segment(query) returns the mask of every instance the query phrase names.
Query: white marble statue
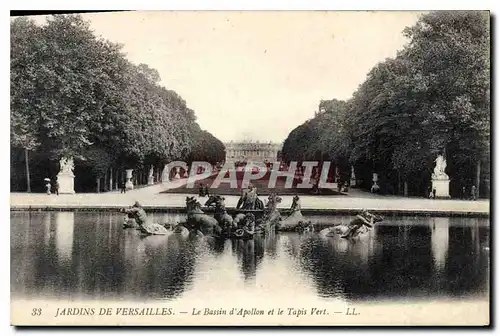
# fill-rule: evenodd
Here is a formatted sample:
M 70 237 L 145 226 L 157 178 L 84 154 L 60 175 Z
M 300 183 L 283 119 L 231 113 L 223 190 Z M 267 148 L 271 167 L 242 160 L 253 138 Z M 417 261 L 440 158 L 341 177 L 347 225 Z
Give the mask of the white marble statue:
M 73 175 L 74 164 L 73 159 L 74 158 L 61 158 L 60 161 L 60 170 L 59 174 Z
M 441 154 L 435 159 L 435 166 L 434 171 L 432 175 L 432 183 L 433 195 L 435 192 L 435 197 L 440 198 L 450 198 L 449 189 L 449 185 L 450 181 L 448 176 L 445 172 L 446 164 L 446 160 Z
M 73 172 L 74 167 L 74 163 L 73 158 L 61 158 L 59 164 L 60 162 L 60 170 L 57 176 L 58 185 L 60 186 L 58 190 L 60 194 L 75 194 L 74 187 L 74 180 L 75 176 Z
M 435 162 L 436 164 L 434 169 L 433 178 L 448 178 L 448 176 L 445 172 L 445 169 L 447 165 L 446 163 L 446 159 L 441 155 L 440 155 L 436 158 Z

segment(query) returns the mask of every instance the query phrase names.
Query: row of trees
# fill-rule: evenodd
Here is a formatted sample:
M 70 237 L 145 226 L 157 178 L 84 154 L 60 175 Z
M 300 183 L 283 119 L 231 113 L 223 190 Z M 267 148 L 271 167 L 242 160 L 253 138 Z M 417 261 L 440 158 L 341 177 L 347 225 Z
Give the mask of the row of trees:
M 51 18 L 42 26 L 26 18 L 17 18 L 11 21 L 11 180 L 13 189 L 26 190 L 26 181 L 31 174 L 35 189 L 42 188 L 43 178 L 55 176 L 59 170 L 58 163 L 61 157 L 75 158 L 76 189 L 80 191 L 95 190 L 96 182 L 105 177 L 106 182 L 123 180 L 123 170 L 129 168 L 137 169 L 137 182 L 143 181 L 153 165 L 157 181 L 165 163 L 175 160 L 204 160 L 214 163 L 222 160 L 225 156 L 224 145 L 216 138 L 198 126 L 194 112 L 178 94 L 161 86 L 158 72 L 144 64 L 135 65 L 128 61 L 122 51 L 121 46 L 95 36 L 87 22 L 77 15 L 59 15 Z
M 459 196 L 463 186 L 469 191 L 472 185 L 479 186 L 483 196 L 489 195 L 490 163 L 490 47 L 489 16 L 487 12 L 454 11 L 450 12 L 435 12 L 421 16 L 415 26 L 404 29 L 404 34 L 410 41 L 393 59 L 388 59 L 376 65 L 369 73 L 365 81 L 348 101 L 324 101 L 320 103 L 320 114 L 294 129 L 284 143 L 283 153 L 286 160 L 311 159 L 335 160 L 347 173 L 350 165 L 354 165 L 357 177 L 364 181 L 362 187 L 370 188 L 372 172 L 379 173 L 384 190 L 390 193 L 422 195 L 428 192 L 435 158 L 441 153 L 447 160 L 446 172 L 451 178 L 450 191 L 453 196 Z

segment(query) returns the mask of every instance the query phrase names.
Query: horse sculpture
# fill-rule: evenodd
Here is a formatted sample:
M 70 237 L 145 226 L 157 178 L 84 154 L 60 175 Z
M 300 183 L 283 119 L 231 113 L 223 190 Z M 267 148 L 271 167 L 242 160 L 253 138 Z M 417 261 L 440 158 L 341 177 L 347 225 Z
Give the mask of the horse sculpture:
M 276 231 L 279 226 L 279 222 L 282 218 L 277 206 L 281 202 L 282 198 L 273 193 L 268 196 L 268 200 L 265 208 L 263 217 L 257 221 L 257 225 L 261 227 L 267 232 Z
M 218 221 L 213 217 L 204 213 L 201 209 L 201 204 L 193 197 L 186 197 L 187 223 L 188 229 L 192 232 L 196 232 L 197 236 L 201 233 L 203 235 L 211 235 L 218 236 L 222 233 L 222 229 L 219 225 Z
M 224 203 L 225 198 L 219 195 L 210 195 L 208 200 L 206 201 L 205 206 L 213 207 L 215 212 L 214 217 L 225 234 L 228 236 L 233 228 L 233 218 L 228 214 L 225 205 L 225 201 Z
M 188 236 L 189 234 L 189 230 L 186 228 L 185 223 L 178 223 L 175 225 L 171 225 L 170 227 L 174 234 L 176 234 L 182 236 Z

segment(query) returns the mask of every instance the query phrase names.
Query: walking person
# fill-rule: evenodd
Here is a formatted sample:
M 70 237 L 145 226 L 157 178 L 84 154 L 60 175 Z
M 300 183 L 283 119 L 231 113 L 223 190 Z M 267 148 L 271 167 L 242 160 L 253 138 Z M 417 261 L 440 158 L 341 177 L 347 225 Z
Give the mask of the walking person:
M 477 197 L 476 187 L 474 184 L 471 189 L 471 200 L 475 201 Z
M 51 184 L 49 179 L 46 179 L 46 186 L 45 184 L 46 189 L 46 193 L 47 195 L 51 195 Z
M 436 199 L 436 188 L 433 188 L 432 192 L 433 198 L 434 199 Z
M 56 195 L 59 195 L 59 184 L 57 178 L 56 178 L 54 182 L 54 191 Z
M 126 183 L 124 179 L 121 184 L 121 193 L 126 193 Z

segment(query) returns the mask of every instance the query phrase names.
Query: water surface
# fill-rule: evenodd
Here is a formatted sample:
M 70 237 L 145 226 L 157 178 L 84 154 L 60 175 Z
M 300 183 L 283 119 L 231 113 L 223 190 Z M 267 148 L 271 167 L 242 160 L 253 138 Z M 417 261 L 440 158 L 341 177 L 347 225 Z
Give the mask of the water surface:
M 174 299 L 189 295 L 204 296 L 223 296 L 233 292 L 255 297 L 272 295 L 277 298 L 293 295 L 350 301 L 393 300 L 472 298 L 485 299 L 489 294 L 489 220 L 482 218 L 460 218 L 400 217 L 388 218 L 373 229 L 370 239 L 353 243 L 340 239 L 322 237 L 317 234 L 282 233 L 248 241 L 232 240 L 217 242 L 209 239 L 191 240 L 174 235 L 143 237 L 134 229 L 122 230 L 123 215 L 106 212 L 15 212 L 11 213 L 11 298 L 56 298 L 60 300 L 92 299 L 133 300 Z M 149 214 L 154 222 L 182 221 L 184 216 L 177 214 Z M 310 216 L 314 220 L 324 223 L 347 223 L 350 218 L 341 216 Z

